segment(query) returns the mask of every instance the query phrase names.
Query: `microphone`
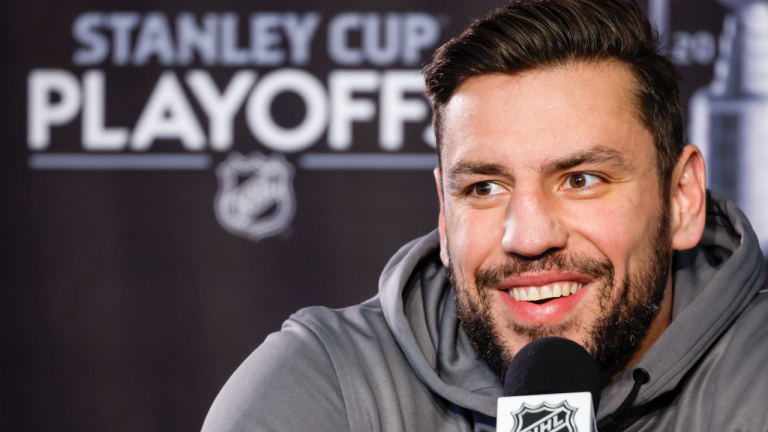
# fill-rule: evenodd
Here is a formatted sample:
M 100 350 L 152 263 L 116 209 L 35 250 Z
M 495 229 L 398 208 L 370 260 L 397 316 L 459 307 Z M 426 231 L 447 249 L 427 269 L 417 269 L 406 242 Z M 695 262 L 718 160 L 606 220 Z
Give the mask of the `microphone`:
M 594 417 L 600 402 L 601 383 L 600 374 L 596 363 L 589 353 L 577 343 L 567 339 L 556 337 L 548 337 L 536 340 L 528 344 L 517 353 L 508 367 L 504 383 L 504 397 L 499 398 L 497 408 L 497 430 L 508 432 L 590 432 L 596 430 Z

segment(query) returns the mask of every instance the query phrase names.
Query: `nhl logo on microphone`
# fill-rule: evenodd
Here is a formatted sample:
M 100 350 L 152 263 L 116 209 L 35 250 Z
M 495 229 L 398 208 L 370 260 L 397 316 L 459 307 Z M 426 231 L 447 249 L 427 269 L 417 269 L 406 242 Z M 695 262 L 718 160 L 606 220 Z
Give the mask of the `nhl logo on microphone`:
M 497 410 L 497 431 L 504 432 L 589 432 L 596 431 L 591 393 L 587 392 L 502 397 L 498 399 Z
M 231 233 L 249 238 L 255 241 L 278 234 L 287 228 L 292 220 L 295 212 L 295 198 L 292 186 L 293 168 L 280 153 L 268 156 L 255 152 L 247 157 L 235 152 L 216 168 L 219 181 L 219 187 L 215 201 L 215 213 L 222 226 Z
M 537 406 L 530 406 L 524 402 L 520 409 L 512 413 L 512 417 L 515 422 L 511 432 L 573 432 L 577 431 L 574 421 L 574 416 L 576 409 L 568 405 L 567 401 L 563 400 L 559 405 L 551 405 L 545 402 Z

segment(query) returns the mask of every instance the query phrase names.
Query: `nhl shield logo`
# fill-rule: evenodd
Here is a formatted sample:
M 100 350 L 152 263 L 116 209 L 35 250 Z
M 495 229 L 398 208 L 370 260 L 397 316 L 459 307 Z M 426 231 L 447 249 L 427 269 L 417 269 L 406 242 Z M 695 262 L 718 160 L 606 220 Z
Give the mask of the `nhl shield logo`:
M 577 432 L 574 419 L 574 415 L 577 409 L 570 406 L 566 400 L 561 403 L 556 405 L 551 405 L 545 402 L 538 406 L 532 407 L 524 403 L 519 410 L 511 413 L 513 418 L 514 424 L 512 432 Z
M 295 212 L 295 198 L 292 186 L 293 168 L 282 155 L 276 154 L 266 156 L 256 152 L 246 157 L 238 153 L 232 153 L 217 169 L 219 187 L 215 201 L 215 213 L 222 226 L 231 233 L 247 237 L 255 241 L 278 234 L 287 228 L 292 220 Z

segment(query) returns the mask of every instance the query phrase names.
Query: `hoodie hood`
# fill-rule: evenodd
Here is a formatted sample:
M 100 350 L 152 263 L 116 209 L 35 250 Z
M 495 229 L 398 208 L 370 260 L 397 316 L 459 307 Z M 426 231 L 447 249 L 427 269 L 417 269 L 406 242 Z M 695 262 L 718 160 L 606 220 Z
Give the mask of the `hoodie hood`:
M 630 392 L 634 383 L 631 373 L 637 368 L 647 369 L 651 380 L 642 387 L 633 405 L 641 404 L 673 389 L 746 307 L 761 288 L 765 277 L 765 265 L 755 234 L 745 216 L 735 204 L 710 191 L 707 197 L 707 215 L 705 231 L 698 246 L 687 251 L 675 252 L 673 260 L 673 308 L 671 324 L 642 358 L 603 390 L 597 419 L 615 411 Z M 435 231 L 406 245 L 390 260 L 380 279 L 379 297 L 386 320 L 407 359 L 423 383 L 440 396 L 457 405 L 492 417 L 496 417 L 496 399 L 503 395 L 502 383 L 476 353 L 458 320 L 452 292 L 445 269 L 439 258 L 439 234 Z
M 459 322 L 446 270 L 439 258 L 439 235 L 436 230 L 429 234 L 406 245 L 393 257 L 385 268 L 380 279 L 379 295 L 385 319 L 409 362 L 423 383 L 440 396 L 460 406 L 492 417 L 496 417 L 496 399 L 503 395 L 502 385 L 498 378 L 480 358 L 475 351 Z

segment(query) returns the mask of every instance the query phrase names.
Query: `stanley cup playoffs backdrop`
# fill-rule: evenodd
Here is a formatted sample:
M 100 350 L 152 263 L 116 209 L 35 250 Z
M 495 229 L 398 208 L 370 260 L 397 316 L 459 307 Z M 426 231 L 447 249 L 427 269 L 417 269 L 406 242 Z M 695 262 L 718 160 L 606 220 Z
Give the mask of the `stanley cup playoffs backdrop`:
M 185 431 L 198 429 L 214 396 L 240 362 L 292 312 L 307 305 L 347 306 L 375 295 L 380 269 L 402 244 L 435 228 L 438 209 L 431 170 L 436 164 L 429 110 L 418 71 L 437 47 L 500 1 L 325 2 L 139 1 L 4 2 L 0 17 L 2 158 L 2 289 L 0 293 L 0 431 Z M 768 132 L 768 3 L 702 0 L 651 0 L 646 6 L 665 37 L 685 79 L 681 87 L 690 139 L 706 152 L 711 186 L 736 200 L 750 216 L 764 245 L 768 244 Z

